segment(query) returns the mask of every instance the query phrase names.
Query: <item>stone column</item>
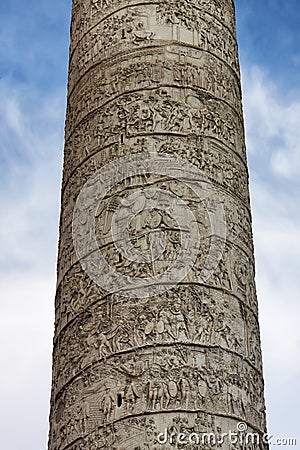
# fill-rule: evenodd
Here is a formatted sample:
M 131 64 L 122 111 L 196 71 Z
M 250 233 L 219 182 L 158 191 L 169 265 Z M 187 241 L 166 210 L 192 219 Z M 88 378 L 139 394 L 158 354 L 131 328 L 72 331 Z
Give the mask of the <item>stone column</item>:
M 252 231 L 234 7 L 233 0 L 73 0 L 67 109 L 63 176 L 53 359 L 53 377 L 50 420 L 49 450 L 138 450 L 218 448 L 245 449 L 245 431 L 263 436 L 266 426 L 257 301 L 255 288 Z M 93 214 L 98 250 L 115 273 L 109 280 L 108 267 L 93 261 L 89 266 L 84 263 L 96 250 L 82 244 L 89 231 L 83 209 L 77 214 L 84 201 L 88 215 L 91 205 L 103 195 Z M 145 255 L 139 259 L 127 257 L 121 247 L 127 231 L 133 253 Z M 183 244 L 188 271 L 182 278 L 183 266 L 178 263 Z M 105 193 L 95 191 L 113 173 Z M 221 433 L 238 433 L 239 442 L 232 441 Z M 249 449 L 268 448 L 263 442 L 250 444 Z M 119 279 L 123 276 L 130 280 L 127 292 Z M 188 256 L 198 247 L 196 259 L 190 264 Z M 86 255 L 78 254 L 78 248 L 86 248 Z M 118 176 L 126 165 L 125 176 Z M 177 169 L 182 161 L 182 173 Z

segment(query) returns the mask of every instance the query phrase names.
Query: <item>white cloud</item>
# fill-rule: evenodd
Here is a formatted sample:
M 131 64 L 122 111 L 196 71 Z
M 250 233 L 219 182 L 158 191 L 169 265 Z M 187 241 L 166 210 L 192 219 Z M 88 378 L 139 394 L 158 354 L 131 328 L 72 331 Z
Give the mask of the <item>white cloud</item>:
M 244 100 L 245 112 L 247 119 L 247 142 L 249 151 L 258 157 L 258 155 L 269 160 L 269 167 L 264 168 L 268 171 L 270 170 L 274 174 L 287 179 L 291 179 L 300 174 L 300 97 L 293 99 L 286 97 L 259 67 L 254 67 L 243 73 Z
M 299 378 L 300 372 L 300 309 L 298 280 L 299 276 L 300 242 L 299 180 L 300 160 L 300 98 L 292 98 L 284 93 L 260 68 L 245 68 L 243 73 L 244 97 L 249 164 L 252 169 L 250 174 L 257 273 L 257 285 L 258 289 L 267 399 L 267 407 L 270 431 L 277 437 L 297 437 L 300 418 L 298 406 L 295 401 L 295 396 L 300 390 Z
M 60 181 L 61 175 L 62 132 L 64 112 L 64 92 L 39 98 L 38 92 L 10 84 L 8 80 L 2 80 L 0 84 L 1 103 L 0 114 L 2 136 L 1 143 L 1 157 L 0 200 L 2 207 L 0 230 L 1 297 L 0 312 L 1 365 L 0 384 L 1 410 L 0 414 L 1 432 L 1 447 L 8 449 L 31 449 L 46 448 L 47 437 L 52 345 L 56 256 Z
M 0 354 L 1 362 L 1 381 L 0 385 L 1 407 L 0 417 L 1 429 L 1 446 L 5 449 L 22 449 L 26 441 L 33 448 L 46 448 L 48 423 L 49 391 L 51 380 L 51 373 L 50 364 L 52 348 L 52 336 L 54 285 L 54 280 L 48 277 L 29 276 L 17 277 L 12 275 L 1 280 L 0 332 L 1 346 Z
M 54 244 L 56 240 L 59 197 L 60 174 L 62 146 L 62 128 L 64 112 L 64 97 L 62 92 L 51 98 L 44 97 L 42 101 L 37 99 L 37 93 L 33 91 L 22 92 L 3 80 L 0 86 L 2 100 L 0 111 L 2 134 L 1 148 L 2 160 L 2 169 L 0 201 L 2 205 L 3 213 L 0 228 L 1 251 L 0 262 L 4 270 L 9 270 L 12 265 L 15 269 L 19 266 L 25 271 L 34 266 L 36 270 L 47 269 L 55 264 L 52 254 L 49 258 L 49 243 Z

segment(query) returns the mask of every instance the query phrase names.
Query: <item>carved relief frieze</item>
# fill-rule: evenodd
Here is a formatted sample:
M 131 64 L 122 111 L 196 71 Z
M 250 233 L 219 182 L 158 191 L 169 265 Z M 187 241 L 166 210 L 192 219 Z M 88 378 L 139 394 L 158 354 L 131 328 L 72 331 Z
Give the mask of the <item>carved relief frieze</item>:
M 107 425 L 117 423 L 121 419 L 144 414 L 187 411 L 204 411 L 210 415 L 223 414 L 234 419 L 240 417 L 254 427 L 260 428 L 265 426 L 264 411 L 265 407 L 261 399 L 263 388 L 260 374 L 242 358 L 225 352 L 221 349 L 205 349 L 193 348 L 182 345 L 175 345 L 171 348 L 167 346 L 149 349 L 143 349 L 133 353 L 116 356 L 105 363 L 92 366 L 77 377 L 57 397 L 53 413 L 56 418 L 56 432 L 60 433 L 64 426 L 69 431 L 62 442 L 62 448 L 88 433 L 94 432 L 103 424 Z
M 150 90 L 125 95 L 120 97 L 88 115 L 79 123 L 75 129 L 68 127 L 66 131 L 66 162 L 76 167 L 82 159 L 87 157 L 96 150 L 112 144 L 119 143 L 123 135 L 123 140 L 131 137 L 163 134 L 196 137 L 206 137 L 215 138 L 243 157 L 245 152 L 243 141 L 244 133 L 243 124 L 239 116 L 227 104 L 207 95 L 200 91 L 196 92 L 191 89 L 184 89 L 165 87 L 158 89 Z
M 243 356 L 260 371 L 261 367 L 261 354 L 256 351 L 259 341 L 257 341 L 258 324 L 257 319 L 251 310 L 241 303 L 238 298 L 215 289 L 193 285 L 188 286 L 180 286 L 158 298 L 147 299 L 139 303 L 127 299 L 126 310 L 126 320 L 124 320 L 124 302 L 112 295 L 101 301 L 97 302 L 97 296 L 87 298 L 85 292 L 81 286 L 81 294 L 73 299 L 73 312 L 77 313 L 73 322 L 61 332 L 55 348 L 54 357 L 62 367 L 58 377 L 58 392 L 70 379 L 98 361 L 104 361 L 111 356 L 134 350 L 143 347 L 169 345 L 178 343 L 211 347 L 220 347 Z M 91 306 L 86 310 L 86 305 L 89 300 Z M 63 365 L 61 359 L 58 355 L 63 355 Z
M 159 59 L 157 55 L 150 57 L 145 55 L 143 63 L 141 57 L 135 58 L 131 61 L 118 62 L 107 67 L 93 69 L 83 78 L 69 100 L 67 119 L 67 127 L 75 127 L 77 123 L 94 110 L 102 106 L 108 101 L 118 97 L 121 93 L 132 92 L 143 89 L 154 88 L 160 85 L 170 86 L 193 87 L 197 93 L 198 88 L 208 91 L 212 96 L 227 102 L 241 115 L 241 97 L 239 83 L 235 73 L 216 58 L 203 53 L 198 55 L 199 58 L 188 57 L 182 62 L 178 54 L 166 51 L 161 54 Z
M 192 30 L 188 22 L 181 20 L 178 25 L 168 23 L 167 19 L 162 23 L 162 13 L 158 19 L 156 16 L 156 5 L 148 5 L 143 8 L 137 7 L 125 8 L 110 15 L 84 35 L 70 56 L 69 81 L 69 89 L 71 90 L 82 75 L 94 65 L 111 58 L 115 55 L 124 52 L 135 52 L 137 47 L 144 46 L 148 47 L 161 45 L 165 42 L 180 42 L 192 47 L 199 48 L 216 56 L 228 64 L 238 73 L 239 67 L 237 56 L 237 45 L 234 37 L 228 29 L 220 24 L 216 24 L 214 20 L 201 17 L 196 9 L 194 16 L 199 19 Z
M 155 6 L 156 10 L 157 20 L 162 23 L 175 25 L 182 24 L 187 28 L 197 28 L 199 25 L 199 16 L 208 21 L 214 21 L 224 25 L 228 28 L 231 33 L 235 36 L 234 6 L 233 2 L 224 0 L 206 1 L 208 0 L 188 1 L 184 0 L 178 1 L 169 0 L 165 1 L 153 1 L 151 4 Z M 71 32 L 71 53 L 86 33 L 90 32 L 102 20 L 106 17 L 117 11 L 131 6 L 132 7 L 145 3 L 145 7 L 149 6 L 149 1 L 141 0 L 137 1 L 133 0 L 91 0 L 88 2 L 83 1 L 77 2 L 73 2 L 73 16 Z

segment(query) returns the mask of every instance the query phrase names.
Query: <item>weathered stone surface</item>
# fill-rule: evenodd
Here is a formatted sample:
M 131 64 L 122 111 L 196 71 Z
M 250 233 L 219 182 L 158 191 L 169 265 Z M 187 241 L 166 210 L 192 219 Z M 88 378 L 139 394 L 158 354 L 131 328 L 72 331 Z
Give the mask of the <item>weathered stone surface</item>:
M 68 93 L 58 267 L 49 444 L 49 450 L 94 450 L 98 449 L 125 450 L 198 449 L 197 434 L 212 433 L 218 442 L 202 443 L 202 448 L 245 449 L 244 443 L 221 439 L 222 433 L 237 432 L 237 424 L 241 423 L 260 436 L 260 442 L 248 445 L 247 449 L 268 448 L 262 437 L 266 428 L 258 313 L 254 275 L 254 260 L 238 56 L 235 32 L 234 4 L 232 0 L 159 0 L 151 2 L 127 0 L 73 0 Z M 112 291 L 89 274 L 77 250 L 85 220 L 75 226 L 78 198 L 96 172 L 123 158 L 147 153 L 166 156 L 166 162 L 172 164 L 172 155 L 193 165 L 204 177 L 203 185 L 211 186 L 223 213 L 218 230 L 225 229 L 226 235 L 213 236 L 211 219 L 218 209 L 210 197 L 201 200 L 193 188 L 193 175 L 186 184 L 187 172 L 176 178 L 141 167 L 139 172 L 113 184 L 93 213 L 97 246 L 116 274 L 148 282 L 166 272 L 177 262 L 184 231 L 177 221 L 185 215 L 184 206 L 191 212 L 198 235 L 199 254 L 185 277 L 176 282 L 170 274 L 164 291 L 143 296 L 140 289 L 133 289 L 131 297 L 121 292 L 117 281 Z M 119 246 L 126 232 L 113 218 L 122 206 L 132 219 L 126 229 L 134 252 L 144 252 L 144 260 L 125 258 Z M 176 441 L 180 432 L 195 439 L 184 443 Z M 163 205 L 166 192 L 170 192 L 174 207 Z M 158 207 L 147 207 L 147 199 L 156 198 Z M 214 243 L 215 249 L 210 258 L 218 260 L 216 265 L 206 257 Z M 178 220 L 170 213 L 177 208 L 181 210 Z M 160 254 L 147 260 L 145 254 L 152 251 Z M 86 197 L 88 211 L 93 194 Z M 94 251 L 86 247 L 87 258 Z M 203 278 L 203 267 L 210 275 Z M 167 432 L 168 442 L 162 443 Z M 118 232 L 113 234 L 113 222 Z

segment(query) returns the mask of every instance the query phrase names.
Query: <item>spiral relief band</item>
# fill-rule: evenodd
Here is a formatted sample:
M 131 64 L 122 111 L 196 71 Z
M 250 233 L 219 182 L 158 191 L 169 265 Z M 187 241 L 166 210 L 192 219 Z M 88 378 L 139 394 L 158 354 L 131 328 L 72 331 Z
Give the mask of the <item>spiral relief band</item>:
M 210 231 L 209 247 L 205 254 L 205 261 L 199 273 L 197 282 L 202 283 L 209 279 L 218 265 L 225 245 L 226 235 L 225 214 L 218 193 L 208 178 L 194 165 L 185 160 L 170 154 L 148 153 L 138 153 L 117 159 L 98 170 L 88 180 L 78 196 L 74 210 L 72 227 L 74 248 L 82 267 L 90 278 L 109 293 L 118 293 L 125 297 L 144 298 L 169 290 L 184 279 L 193 267 L 202 249 L 198 223 L 190 204 L 179 195 L 166 189 L 168 182 L 164 189 L 144 185 L 141 189 L 138 185 L 133 192 L 110 207 L 109 230 L 102 229 L 103 234 L 110 232 L 115 251 L 128 261 L 140 264 L 153 263 L 161 257 L 166 247 L 166 237 L 164 231 L 169 228 L 180 236 L 180 249 L 171 265 L 162 273 L 156 273 L 154 268 L 151 276 L 144 277 L 128 276 L 117 270 L 105 257 L 96 236 L 96 217 L 108 198 L 112 197 L 111 204 L 114 204 L 114 195 L 110 192 L 125 180 L 136 177 L 159 176 L 165 179 L 178 182 L 190 190 L 205 209 L 209 219 Z M 135 220 L 135 225 L 142 233 L 141 216 L 150 213 L 151 231 L 147 237 L 147 245 L 143 248 L 133 244 L 130 234 L 130 226 Z M 161 212 L 165 213 L 170 224 L 161 224 Z

